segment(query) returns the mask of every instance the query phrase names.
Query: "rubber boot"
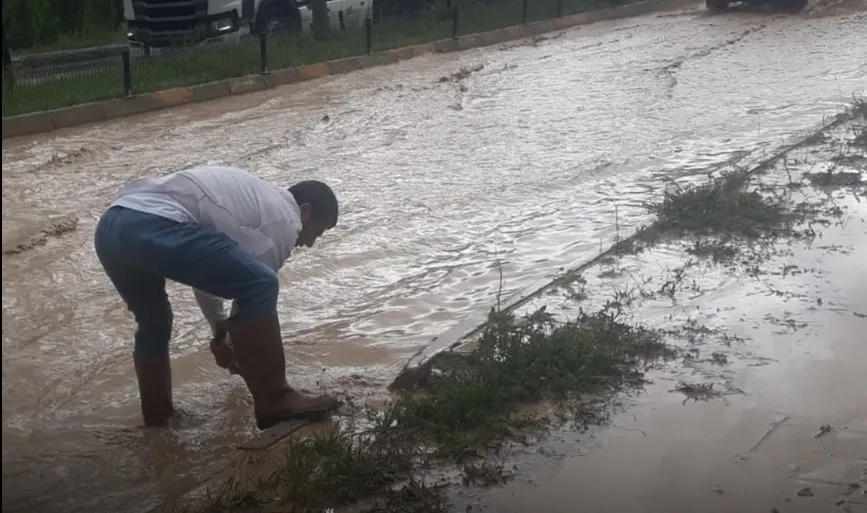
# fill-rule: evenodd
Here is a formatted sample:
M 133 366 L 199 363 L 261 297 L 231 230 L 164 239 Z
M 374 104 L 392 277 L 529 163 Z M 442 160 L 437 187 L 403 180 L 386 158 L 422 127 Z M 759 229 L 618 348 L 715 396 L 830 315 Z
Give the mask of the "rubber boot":
M 170 359 L 168 355 L 155 357 L 138 356 L 134 355 L 134 364 L 138 382 L 142 414 L 145 425 L 149 427 L 165 425 L 174 414 L 172 395 L 172 384 Z
M 242 321 L 232 318 L 229 322 L 229 332 L 232 342 L 238 372 L 245 381 L 254 399 L 254 407 L 258 428 L 263 430 L 283 421 L 304 418 L 314 421 L 321 421 L 340 406 L 341 402 L 330 396 L 311 396 L 297 391 L 290 387 L 286 379 L 286 363 L 278 317 L 275 313 L 269 317 L 250 321 Z
M 235 358 L 233 348 L 223 340 L 219 340 L 215 338 L 210 341 L 210 348 L 216 363 L 220 368 L 227 369 L 234 372 Z

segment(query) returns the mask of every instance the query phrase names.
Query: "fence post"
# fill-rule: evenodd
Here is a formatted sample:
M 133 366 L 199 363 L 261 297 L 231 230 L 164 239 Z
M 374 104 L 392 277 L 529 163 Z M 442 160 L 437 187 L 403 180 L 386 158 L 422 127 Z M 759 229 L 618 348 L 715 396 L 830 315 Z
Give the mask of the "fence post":
M 131 97 L 133 92 L 132 87 L 131 56 L 129 47 L 125 47 L 122 53 L 123 82 L 124 92 L 124 96 L 127 98 Z
M 562 17 L 563 15 L 563 0 L 557 0 L 557 17 Z
M 458 8 L 455 4 L 453 8 L 452 23 L 452 35 L 453 39 L 458 39 L 459 21 L 459 17 Z
M 338 10 L 339 24 L 340 31 L 345 30 L 345 22 L 344 11 L 340 10 L 339 12 Z
M 523 0 L 522 3 L 522 24 L 526 24 L 528 20 L 528 0 Z
M 8 43 L 5 31 L 5 23 L 2 26 L 2 50 L 3 54 L 2 59 L 4 81 L 11 86 L 15 86 L 15 81 L 14 72 L 12 67 L 11 52 Z
M 372 21 L 369 15 L 365 19 L 365 28 L 366 48 L 366 52 L 371 55 L 372 51 Z
M 264 74 L 268 73 L 268 67 L 267 44 L 267 33 L 265 30 L 261 30 L 258 35 L 259 40 L 260 62 L 260 73 Z

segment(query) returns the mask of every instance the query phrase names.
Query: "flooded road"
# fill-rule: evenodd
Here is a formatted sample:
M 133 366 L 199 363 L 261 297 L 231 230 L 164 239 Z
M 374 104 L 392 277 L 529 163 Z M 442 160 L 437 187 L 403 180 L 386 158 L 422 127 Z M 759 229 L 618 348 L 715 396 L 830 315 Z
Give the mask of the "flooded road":
M 689 253 L 691 238 L 665 243 L 641 253 L 611 258 L 582 272 L 585 301 L 557 301 L 556 293 L 529 303 L 525 311 L 562 304 L 555 316 L 573 318 L 579 306 L 594 312 L 619 291 L 633 291 L 624 315 L 670 333 L 667 340 L 681 350 L 681 357 L 652 371 L 644 393 L 629 397 L 607 425 L 588 430 L 559 429 L 536 445 L 516 449 L 514 479 L 502 488 L 457 490 L 453 512 L 475 511 L 573 513 L 577 501 L 589 511 L 601 513 L 636 513 L 670 511 L 724 513 L 739 511 L 803 513 L 867 513 L 867 389 L 863 385 L 867 348 L 863 334 L 867 324 L 867 269 L 860 258 L 867 250 L 867 181 L 855 186 L 810 186 L 805 179 L 810 172 L 855 173 L 867 177 L 867 147 L 845 143 L 867 126 L 867 116 L 857 123 L 838 126 L 755 174 L 750 187 L 769 193 L 789 190 L 786 200 L 791 206 L 824 205 L 808 223 L 819 231 L 814 238 L 797 236 L 745 250 L 744 263 L 717 265 L 695 259 Z
M 123 181 L 203 164 L 238 165 L 285 184 L 316 177 L 333 184 L 344 206 L 340 226 L 312 250 L 300 251 L 282 274 L 281 307 L 290 381 L 298 386 L 348 389 L 354 395 L 380 394 L 406 357 L 472 312 L 485 311 L 494 303 L 498 285 L 497 260 L 502 261 L 506 291 L 515 291 L 593 255 L 646 218 L 641 204 L 661 188 L 665 176 L 701 175 L 712 167 L 772 152 L 788 136 L 812 128 L 866 88 L 867 48 L 862 43 L 865 12 L 797 16 L 739 13 L 711 17 L 698 8 L 596 24 L 525 42 L 457 54 L 428 56 L 400 64 L 41 137 L 3 141 L 3 509 L 10 511 L 145 511 L 218 470 L 237 443 L 253 434 L 250 403 L 242 382 L 215 368 L 207 347 L 208 330 L 187 288 L 169 287 L 176 317 L 172 348 L 176 404 L 188 413 L 177 430 L 141 431 L 131 354 L 132 321 L 97 264 L 91 242 L 94 223 Z

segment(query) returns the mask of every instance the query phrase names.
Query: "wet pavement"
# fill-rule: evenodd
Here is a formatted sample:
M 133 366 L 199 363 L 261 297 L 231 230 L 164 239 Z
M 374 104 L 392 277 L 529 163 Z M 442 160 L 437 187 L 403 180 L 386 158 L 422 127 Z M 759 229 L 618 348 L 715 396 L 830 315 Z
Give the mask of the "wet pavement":
M 29 139 L 3 140 L 3 509 L 10 511 L 144 511 L 211 475 L 253 430 L 244 384 L 215 368 L 206 346 L 207 330 L 188 290 L 171 286 L 176 333 L 172 344 L 176 403 L 188 413 L 177 429 L 147 433 L 139 428 L 138 402 L 130 359 L 132 322 L 94 260 L 91 237 L 95 221 L 123 181 L 206 163 L 252 168 L 266 178 L 287 183 L 312 176 L 333 183 L 344 206 L 340 226 L 312 250 L 300 251 L 282 274 L 281 312 L 291 381 L 303 387 L 339 387 L 357 395 L 378 394 L 410 354 L 465 317 L 491 307 L 498 287 L 497 259 L 502 263 L 507 294 L 590 257 L 647 218 L 640 204 L 656 195 L 665 177 L 700 176 L 715 166 L 754 159 L 779 147 L 787 137 L 814 127 L 865 88 L 867 47 L 860 43 L 867 17 L 863 11 L 793 16 L 747 13 L 710 16 L 696 8 L 591 25 L 529 41 L 458 54 L 427 56 L 396 65 Z

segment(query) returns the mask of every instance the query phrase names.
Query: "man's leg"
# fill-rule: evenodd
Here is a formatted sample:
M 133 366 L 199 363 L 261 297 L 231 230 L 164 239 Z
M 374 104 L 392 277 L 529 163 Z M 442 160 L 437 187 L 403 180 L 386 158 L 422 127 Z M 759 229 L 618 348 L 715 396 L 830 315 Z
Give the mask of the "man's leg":
M 280 422 L 299 418 L 320 421 L 340 406 L 341 402 L 330 396 L 311 396 L 293 389 L 286 380 L 286 365 L 279 320 L 276 312 L 265 317 L 253 316 L 244 316 L 244 310 L 239 309 L 239 315 L 229 319 L 229 331 L 232 338 L 238 374 L 244 379 L 254 399 L 254 407 L 258 428 L 264 430 Z
M 134 317 L 137 325 L 135 336 L 134 365 L 137 377 L 143 418 L 146 426 L 164 425 L 173 414 L 172 385 L 169 349 L 173 318 L 171 307 L 165 291 L 165 277 L 127 265 L 125 255 L 127 248 L 120 244 L 118 231 L 123 229 L 122 224 L 115 224 L 118 212 L 112 208 L 102 217 L 97 227 L 95 237 L 95 248 L 103 268 Z

